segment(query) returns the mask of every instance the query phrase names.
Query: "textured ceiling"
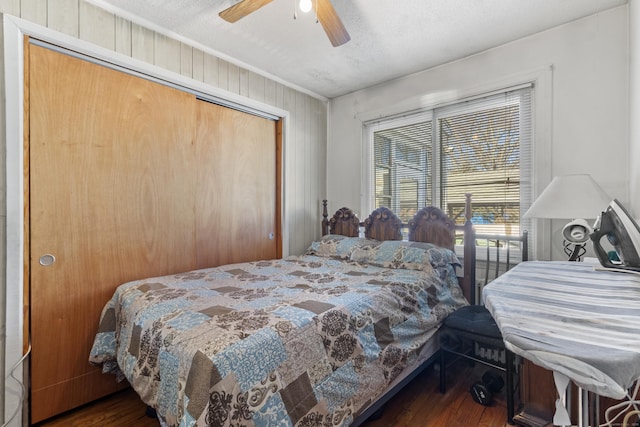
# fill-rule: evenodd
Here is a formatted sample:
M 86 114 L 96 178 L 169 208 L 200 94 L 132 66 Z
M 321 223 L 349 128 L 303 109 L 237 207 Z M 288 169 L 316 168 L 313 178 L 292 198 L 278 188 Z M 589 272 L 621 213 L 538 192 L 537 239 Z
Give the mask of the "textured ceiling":
M 474 54 L 495 46 L 626 3 L 627 0 L 333 0 L 333 5 L 351 36 L 351 41 L 339 47 L 332 47 L 320 24 L 315 23 L 313 12 L 306 14 L 298 13 L 297 19 L 293 20 L 294 0 L 276 0 L 232 25 L 217 16 L 220 11 L 234 4 L 236 0 L 89 0 L 90 2 L 140 24 L 163 29 L 166 33 L 185 41 L 190 40 L 226 59 L 322 97 L 331 98 Z

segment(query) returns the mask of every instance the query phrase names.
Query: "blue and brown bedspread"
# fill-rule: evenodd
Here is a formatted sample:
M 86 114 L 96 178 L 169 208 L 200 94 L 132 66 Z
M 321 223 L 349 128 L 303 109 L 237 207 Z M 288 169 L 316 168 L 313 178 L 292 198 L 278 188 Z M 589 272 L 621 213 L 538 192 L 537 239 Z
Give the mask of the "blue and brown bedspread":
M 452 252 L 428 245 L 403 242 L 378 242 L 330 235 L 313 244 L 306 255 L 278 260 L 243 263 L 132 282 L 120 286 L 104 308 L 90 357 L 90 363 L 102 364 L 105 372 L 123 374 L 145 403 L 155 408 L 163 426 L 347 426 L 411 362 L 445 316 L 466 303 L 458 286 L 453 265 L 458 262 Z

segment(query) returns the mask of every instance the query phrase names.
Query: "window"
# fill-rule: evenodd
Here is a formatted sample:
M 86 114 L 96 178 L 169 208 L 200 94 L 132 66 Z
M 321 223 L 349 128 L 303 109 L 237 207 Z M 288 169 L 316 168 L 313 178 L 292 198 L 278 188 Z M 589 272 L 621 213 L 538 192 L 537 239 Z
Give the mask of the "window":
M 382 130 L 374 133 L 375 207 L 385 206 L 390 208 L 404 221 L 410 219 L 421 207 L 431 204 L 432 177 L 430 173 L 432 160 L 431 121 L 420 121 L 416 123 Z
M 393 210 L 405 223 L 421 208 L 428 205 L 439 206 L 458 223 L 464 223 L 465 193 L 473 194 L 473 221 L 479 233 L 516 235 L 520 233 L 522 225 L 521 215 L 531 203 L 531 87 L 526 87 L 400 117 L 391 118 L 367 124 L 367 132 L 372 150 L 372 185 L 372 208 L 386 206 Z

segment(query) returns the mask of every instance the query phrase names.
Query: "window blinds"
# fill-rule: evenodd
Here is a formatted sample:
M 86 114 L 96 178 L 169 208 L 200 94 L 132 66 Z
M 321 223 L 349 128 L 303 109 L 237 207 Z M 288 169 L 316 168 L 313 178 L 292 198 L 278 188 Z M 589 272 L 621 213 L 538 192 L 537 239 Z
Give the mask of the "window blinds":
M 369 128 L 373 151 L 373 184 L 375 207 L 387 206 L 407 222 L 419 208 L 429 205 L 439 206 L 458 223 L 464 222 L 465 193 L 473 194 L 473 220 L 479 233 L 519 234 L 521 229 L 529 225 L 522 223 L 521 216 L 532 202 L 531 173 L 532 157 L 531 153 L 532 125 L 531 103 L 532 87 L 521 87 L 516 89 L 481 97 L 416 114 L 377 123 Z
M 432 204 L 432 196 L 431 192 L 432 184 L 432 121 L 428 120 L 376 132 L 374 136 L 375 180 L 375 198 L 376 207 L 386 206 L 393 210 L 404 222 L 408 221 L 421 207 Z

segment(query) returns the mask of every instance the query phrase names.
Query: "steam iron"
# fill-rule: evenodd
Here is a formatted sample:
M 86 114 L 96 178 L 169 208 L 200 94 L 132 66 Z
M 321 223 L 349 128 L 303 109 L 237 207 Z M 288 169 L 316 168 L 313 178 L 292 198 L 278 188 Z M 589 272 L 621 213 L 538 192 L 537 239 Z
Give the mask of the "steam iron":
M 596 222 L 594 226 L 594 231 L 590 236 L 599 260 L 603 267 L 617 269 L 636 271 L 640 271 L 640 228 L 621 203 L 616 199 L 614 199 Z M 602 246 L 601 241 L 604 236 L 614 248 L 619 260 L 614 260 Z

